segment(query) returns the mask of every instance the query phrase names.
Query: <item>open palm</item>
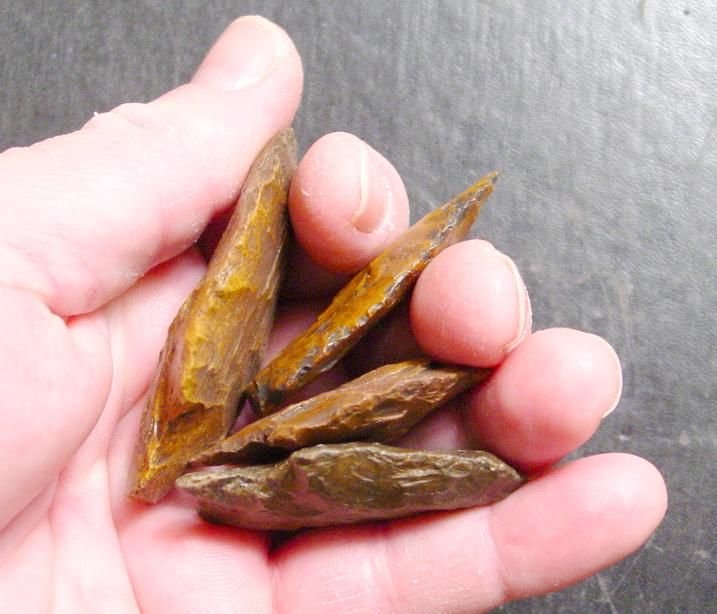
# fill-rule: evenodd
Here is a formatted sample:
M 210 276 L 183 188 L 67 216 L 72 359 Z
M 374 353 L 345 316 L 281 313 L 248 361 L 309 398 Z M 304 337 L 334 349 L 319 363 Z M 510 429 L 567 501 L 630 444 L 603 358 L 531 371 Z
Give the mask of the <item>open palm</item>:
M 202 523 L 187 500 L 175 493 L 154 507 L 134 503 L 125 496 L 127 472 L 145 395 L 170 321 L 204 270 L 204 260 L 193 246 L 210 221 L 235 201 L 252 159 L 272 135 L 291 123 L 300 99 L 303 69 L 287 34 L 263 19 L 243 18 L 228 27 L 190 83 L 148 104 L 127 105 L 95 117 L 80 131 L 0 156 L 0 400 L 0 612 L 65 612 L 458 612 L 488 609 L 509 599 L 556 590 L 597 571 L 639 547 L 661 519 L 665 506 L 664 482 L 652 466 L 639 458 L 616 454 L 585 458 L 551 470 L 550 466 L 588 439 L 619 397 L 620 371 L 613 350 L 598 337 L 561 328 L 530 334 L 530 305 L 514 264 L 484 241 L 470 241 L 448 248 L 421 276 L 408 311 L 397 316 L 400 326 L 387 328 L 362 360 L 392 359 L 414 342 L 439 359 L 498 368 L 488 383 L 424 422 L 403 444 L 430 447 L 485 447 L 539 477 L 503 501 L 490 507 L 421 516 L 396 522 L 311 531 L 274 544 L 271 535 Z M 404 230 L 408 220 L 407 195 L 393 167 L 375 151 L 348 134 L 332 134 L 315 143 L 301 163 L 291 193 L 292 222 L 305 251 L 295 251 L 286 290 L 295 300 L 283 306 L 272 344 L 276 347 L 307 324 L 340 273 L 354 272 Z M 405 333 L 409 316 L 415 340 Z

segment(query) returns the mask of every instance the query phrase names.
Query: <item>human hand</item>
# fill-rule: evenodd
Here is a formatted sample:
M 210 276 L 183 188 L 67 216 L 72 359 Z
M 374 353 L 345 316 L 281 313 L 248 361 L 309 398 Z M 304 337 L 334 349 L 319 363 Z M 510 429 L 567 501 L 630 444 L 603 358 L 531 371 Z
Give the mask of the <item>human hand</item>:
M 550 466 L 588 439 L 620 395 L 620 369 L 613 350 L 596 336 L 560 328 L 531 334 L 528 298 L 514 264 L 483 241 L 465 241 L 440 254 L 419 279 L 410 308 L 411 325 L 422 348 L 441 359 L 498 369 L 487 384 L 424 422 L 403 444 L 426 447 L 484 447 L 538 477 L 502 501 L 489 507 L 426 515 L 394 522 L 305 532 L 276 545 L 269 534 L 204 524 L 178 493 L 150 508 L 125 497 L 126 477 L 146 393 L 170 320 L 204 271 L 204 261 L 193 245 L 211 220 L 235 201 L 252 158 L 272 135 L 291 123 L 300 98 L 302 75 L 299 57 L 285 34 L 267 21 L 245 17 L 228 27 L 190 83 L 146 105 L 126 105 L 92 119 L 81 131 L 0 156 L 0 291 L 1 317 L 0 420 L 0 610 L 11 612 L 81 611 L 258 612 L 280 611 L 453 612 L 485 610 L 511 599 L 562 589 L 629 554 L 644 542 L 664 514 L 666 496 L 662 479 L 650 463 L 629 455 L 609 454 L 581 459 L 554 469 Z M 398 175 L 385 159 L 350 135 L 334 134 L 317 141 L 301 162 L 291 193 L 292 220 L 298 237 L 316 262 L 341 273 L 354 272 L 404 230 L 408 222 L 408 200 Z M 308 322 L 338 280 L 295 252 L 286 292 L 300 299 L 283 305 L 272 345 L 277 347 Z M 401 350 L 398 335 L 376 342 L 386 358 Z

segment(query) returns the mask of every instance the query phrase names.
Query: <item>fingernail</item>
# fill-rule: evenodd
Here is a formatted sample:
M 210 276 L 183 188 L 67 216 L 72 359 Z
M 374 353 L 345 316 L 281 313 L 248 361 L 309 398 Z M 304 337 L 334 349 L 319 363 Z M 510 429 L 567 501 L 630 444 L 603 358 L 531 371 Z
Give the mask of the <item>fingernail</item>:
M 194 76 L 192 81 L 229 90 L 238 90 L 255 84 L 267 77 L 288 54 L 289 50 L 287 39 L 280 29 L 268 20 L 258 16 L 245 16 L 239 18 L 230 25 L 215 44 Z
M 513 260 L 496 249 L 497 254 L 502 257 L 506 265 L 509 269 L 515 285 L 518 315 L 517 319 L 519 323 L 518 330 L 515 337 L 504 348 L 505 353 L 509 352 L 517 346 L 525 337 L 531 329 L 532 321 L 532 310 L 527 290 L 520 274 Z
M 622 394 L 623 382 L 622 369 L 619 357 L 611 345 L 608 344 L 611 353 L 614 358 L 618 375 L 615 397 L 609 408 L 602 416 L 603 419 L 613 412 L 618 405 Z
M 389 181 L 377 164 L 373 154 L 363 142 L 360 146 L 360 187 L 359 204 L 351 220 L 356 229 L 365 233 L 371 233 L 381 226 L 389 209 L 392 197 Z

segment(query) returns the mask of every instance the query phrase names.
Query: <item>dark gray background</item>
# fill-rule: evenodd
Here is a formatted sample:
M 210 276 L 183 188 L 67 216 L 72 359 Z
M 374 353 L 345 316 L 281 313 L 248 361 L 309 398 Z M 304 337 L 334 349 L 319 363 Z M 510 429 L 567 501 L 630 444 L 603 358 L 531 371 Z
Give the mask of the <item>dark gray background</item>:
M 238 14 L 260 12 L 287 28 L 305 61 L 306 91 L 295 127 L 303 149 L 324 132 L 350 130 L 389 156 L 405 180 L 416 217 L 490 169 L 503 171 L 497 191 L 478 223 L 479 233 L 516 258 L 532 295 L 536 328 L 567 325 L 602 334 L 616 346 L 624 362 L 624 401 L 579 454 L 618 450 L 644 455 L 661 469 L 669 485 L 670 507 L 665 523 L 637 555 L 562 593 L 506 606 L 504 612 L 717 612 L 715 535 L 717 531 L 717 435 L 715 241 L 717 222 L 717 4 L 684 0 L 596 0 L 568 3 L 557 0 L 446 2 L 305 2 L 290 0 L 245 2 L 79 1 L 70 3 L 0 1 L 0 150 L 78 128 L 96 111 L 104 111 L 122 102 L 148 100 L 187 79 L 221 29 Z

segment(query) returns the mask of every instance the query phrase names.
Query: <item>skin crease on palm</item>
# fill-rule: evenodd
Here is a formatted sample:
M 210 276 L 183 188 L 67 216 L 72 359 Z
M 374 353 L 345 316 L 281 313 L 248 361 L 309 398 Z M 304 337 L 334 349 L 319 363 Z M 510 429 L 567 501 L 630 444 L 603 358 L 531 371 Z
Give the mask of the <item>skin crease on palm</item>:
M 484 241 L 468 241 L 447 249 L 423 272 L 402 322 L 408 317 L 416 339 L 394 337 L 446 360 L 498 368 L 488 383 L 426 421 L 402 443 L 407 446 L 488 448 L 537 477 L 505 500 L 489 507 L 421 516 L 389 523 L 309 531 L 274 544 L 267 534 L 205 524 L 197 518 L 191 502 L 176 492 L 155 507 L 134 503 L 124 495 L 129 462 L 148 385 L 170 321 L 204 270 L 204 260 L 193 246 L 208 223 L 234 202 L 250 162 L 270 136 L 292 123 L 302 91 L 302 64 L 287 34 L 268 21 L 251 16 L 230 24 L 189 83 L 149 104 L 130 104 L 93 118 L 81 131 L 0 155 L 0 302 L 3 306 L 0 381 L 0 612 L 477 612 L 517 598 L 558 590 L 599 571 L 639 548 L 659 524 L 667 506 L 664 482 L 652 464 L 627 454 L 604 454 L 550 467 L 589 438 L 620 396 L 620 366 L 612 349 L 597 336 L 562 328 L 531 333 L 529 301 L 515 264 Z M 286 286 L 302 299 L 283 305 L 272 344 L 274 350 L 305 325 L 341 276 L 358 269 L 408 226 L 408 197 L 396 172 L 382 156 L 355 137 L 338 132 L 317 141 L 301 162 L 289 198 L 292 221 L 305 252 L 297 250 Z M 400 344 L 383 343 L 385 358 L 401 351 Z M 336 370 L 328 376 L 332 385 L 345 377 Z

